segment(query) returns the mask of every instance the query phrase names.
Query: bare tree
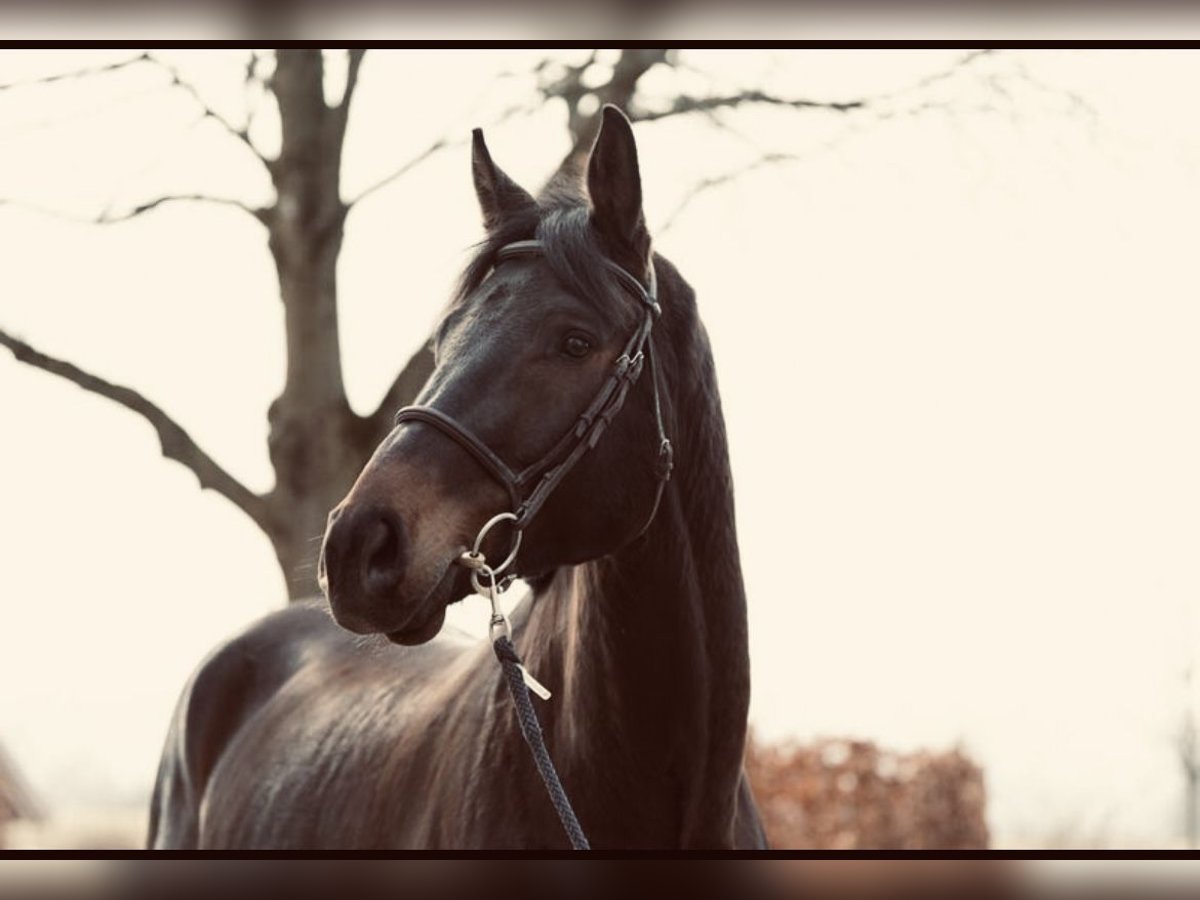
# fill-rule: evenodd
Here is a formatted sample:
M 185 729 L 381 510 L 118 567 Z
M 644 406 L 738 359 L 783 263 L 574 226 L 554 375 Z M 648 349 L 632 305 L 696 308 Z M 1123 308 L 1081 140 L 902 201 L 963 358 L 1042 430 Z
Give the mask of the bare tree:
M 277 479 L 271 491 L 256 495 L 223 468 L 163 409 L 132 388 L 114 384 L 0 330 L 0 341 L 18 360 L 71 381 L 144 417 L 157 431 L 164 455 L 192 469 L 203 487 L 217 491 L 250 517 L 270 538 L 293 600 L 315 592 L 312 563 L 328 511 L 339 501 L 374 448 L 389 431 L 394 411 L 415 396 L 433 366 L 425 346 L 397 374 L 375 411 L 363 416 L 353 412 L 345 393 L 339 348 L 337 267 L 347 214 L 365 197 L 386 186 L 453 141 L 441 139 L 354 198 L 344 199 L 341 189 L 342 153 L 351 109 L 366 51 L 352 48 L 346 55 L 345 88 L 336 104 L 325 98 L 326 58 L 319 49 L 274 50 L 274 66 L 260 53 L 249 54 L 245 82 L 267 92 L 278 106 L 280 129 L 279 153 L 269 157 L 251 140 L 248 123 L 237 125 L 212 108 L 178 70 L 152 53 L 21 83 L 0 85 L 1 90 L 94 77 L 132 66 L 156 66 L 167 75 L 171 87 L 186 95 L 264 168 L 276 192 L 271 204 L 256 208 L 233 199 L 194 194 L 159 196 L 120 213 L 108 208 L 92 220 L 101 225 L 127 220 L 175 203 L 220 203 L 244 211 L 266 229 L 285 314 L 286 370 L 284 389 L 269 407 L 269 455 Z M 878 118 L 937 105 L 927 97 L 931 87 L 974 65 L 987 51 L 964 54 L 946 68 L 894 94 L 833 100 L 783 96 L 757 88 L 698 95 L 682 92 L 657 105 L 640 89 L 645 75 L 656 67 L 683 70 L 688 66 L 675 50 L 631 47 L 620 51 L 611 65 L 600 65 L 595 52 L 576 65 L 546 59 L 533 68 L 532 104 L 563 102 L 570 145 L 567 160 L 582 158 L 590 144 L 600 109 L 605 102 L 624 107 L 635 121 L 657 121 L 675 116 L 702 115 L 725 128 L 719 114 L 742 107 L 768 105 L 801 113 L 818 112 L 842 116 L 872 111 Z M 767 153 L 751 166 L 702 182 L 683 202 L 756 166 L 789 161 L 791 154 Z M 901 95 L 915 102 L 898 104 Z
M 276 192 L 273 204 L 255 209 L 234 200 L 194 194 L 157 197 L 118 215 L 107 209 L 95 220 L 102 225 L 143 215 L 172 202 L 215 202 L 243 209 L 267 230 L 284 309 L 287 369 L 283 391 L 269 407 L 269 452 L 277 483 L 267 494 L 255 494 L 212 459 L 168 413 L 131 388 L 113 384 L 0 331 L 0 340 L 19 360 L 68 379 L 143 416 L 156 428 L 165 456 L 191 468 L 203 487 L 218 491 L 245 513 L 270 537 L 293 599 L 314 593 L 312 575 L 313 537 L 322 533 L 327 513 L 341 499 L 369 454 L 387 432 L 393 410 L 414 395 L 432 367 L 428 349 L 422 349 L 398 374 L 377 410 L 363 417 L 353 412 L 345 395 L 339 347 L 337 269 L 346 217 L 353 205 L 397 176 L 393 175 L 350 200 L 343 200 L 340 183 L 342 154 L 349 115 L 365 51 L 349 50 L 344 92 L 336 105 L 325 100 L 325 58 L 319 49 L 276 50 L 273 73 L 262 77 L 260 56 L 251 55 L 247 80 L 260 79 L 279 107 L 280 152 L 269 158 L 250 139 L 247 125 L 237 126 L 206 104 L 198 91 L 174 68 L 148 52 L 122 62 L 44 78 L 43 83 L 95 75 L 132 65 L 156 65 L 165 71 L 173 84 L 200 105 L 205 116 L 217 122 L 264 167 Z

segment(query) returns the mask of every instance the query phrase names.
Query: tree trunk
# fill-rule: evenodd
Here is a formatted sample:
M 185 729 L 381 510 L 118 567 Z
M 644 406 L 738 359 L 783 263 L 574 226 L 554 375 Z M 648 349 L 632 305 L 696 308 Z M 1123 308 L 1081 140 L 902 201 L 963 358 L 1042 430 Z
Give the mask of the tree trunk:
M 269 450 L 277 481 L 270 495 L 268 532 L 285 575 L 290 600 L 316 594 L 315 563 L 329 510 L 343 497 L 370 452 L 363 420 L 352 411 L 345 394 L 341 370 L 337 302 L 337 262 L 342 243 L 345 208 L 340 195 L 341 153 L 346 121 L 346 105 L 331 107 L 324 102 L 324 64 L 320 49 L 280 49 L 272 85 L 279 107 L 282 130 L 280 155 L 269 164 L 278 199 L 267 215 L 269 246 L 277 268 L 285 321 L 287 368 L 284 390 L 269 408 Z

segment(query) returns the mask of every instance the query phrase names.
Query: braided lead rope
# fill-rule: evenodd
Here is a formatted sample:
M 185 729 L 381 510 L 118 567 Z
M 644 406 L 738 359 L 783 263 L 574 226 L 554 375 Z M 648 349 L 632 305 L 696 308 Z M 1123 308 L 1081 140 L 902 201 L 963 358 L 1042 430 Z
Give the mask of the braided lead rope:
M 523 664 L 509 638 L 502 634 L 493 643 L 493 649 L 501 664 L 516 710 L 521 731 L 552 803 L 574 850 L 589 850 L 590 846 L 575 814 L 544 743 L 543 734 L 532 703 L 522 670 Z
M 500 521 L 517 518 L 513 513 L 503 513 L 488 521 L 475 540 L 474 549 L 461 555 L 458 562 L 471 570 L 471 582 L 476 591 L 489 600 L 491 607 L 489 630 L 494 652 L 501 665 L 517 714 L 519 726 L 549 796 L 573 849 L 588 850 L 590 846 L 574 812 L 545 745 L 542 731 L 529 694 L 531 685 L 545 700 L 551 695 L 525 668 L 511 641 L 511 624 L 498 603 L 498 594 L 502 589 L 495 576 L 513 561 L 520 543 L 519 539 L 506 560 L 494 569 L 487 562 L 480 549 L 487 532 Z

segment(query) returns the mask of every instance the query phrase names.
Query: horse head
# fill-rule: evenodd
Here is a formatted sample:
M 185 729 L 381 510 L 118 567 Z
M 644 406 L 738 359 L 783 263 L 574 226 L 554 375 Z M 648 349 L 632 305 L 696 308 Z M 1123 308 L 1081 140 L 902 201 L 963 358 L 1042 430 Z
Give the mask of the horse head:
M 506 511 L 518 517 L 489 531 L 480 549 L 494 565 L 517 548 L 509 573 L 536 580 L 557 568 L 606 556 L 638 537 L 654 512 L 671 462 L 649 332 L 658 312 L 649 237 L 644 220 L 637 154 L 630 123 L 615 107 L 607 107 L 584 172 L 568 161 L 536 199 L 494 164 L 479 130 L 475 131 L 471 168 L 487 234 L 433 335 L 435 367 L 414 406 L 400 412 L 397 425 L 373 454 L 344 500 L 329 515 L 319 566 L 319 580 L 339 625 L 358 633 L 383 633 L 396 644 L 422 644 L 440 630 L 448 604 L 470 593 L 470 571 L 460 563 L 485 522 Z

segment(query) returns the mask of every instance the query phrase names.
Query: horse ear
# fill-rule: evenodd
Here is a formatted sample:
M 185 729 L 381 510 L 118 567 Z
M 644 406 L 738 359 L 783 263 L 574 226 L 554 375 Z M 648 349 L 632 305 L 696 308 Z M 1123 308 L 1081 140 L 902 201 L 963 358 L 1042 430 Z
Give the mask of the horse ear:
M 482 129 L 476 128 L 473 132 L 472 155 L 472 170 L 475 188 L 482 212 L 485 227 L 490 231 L 495 229 L 510 215 L 535 205 L 534 198 L 494 164 L 484 140 Z
M 593 223 L 617 252 L 631 253 L 642 263 L 648 259 L 650 242 L 642 207 L 642 194 L 637 150 L 631 124 L 624 114 L 615 106 L 608 104 L 603 108 L 601 126 L 592 149 L 588 165 L 587 182 L 593 209 Z

